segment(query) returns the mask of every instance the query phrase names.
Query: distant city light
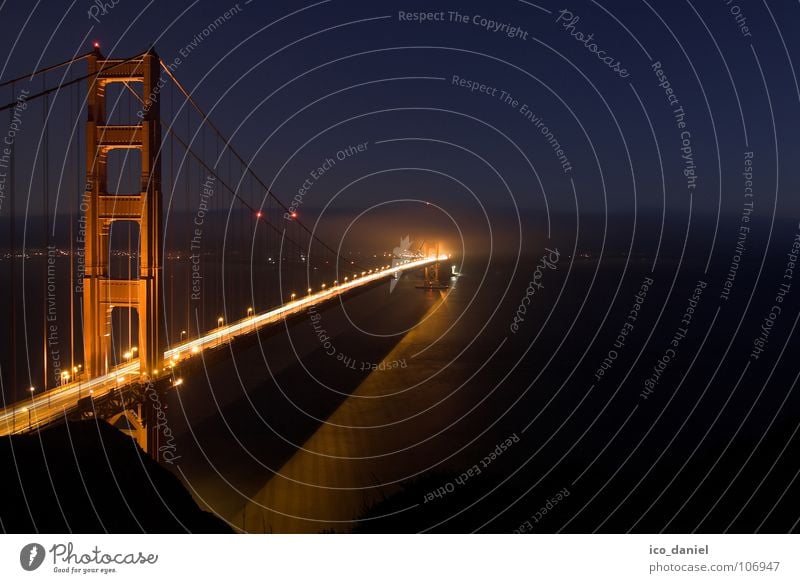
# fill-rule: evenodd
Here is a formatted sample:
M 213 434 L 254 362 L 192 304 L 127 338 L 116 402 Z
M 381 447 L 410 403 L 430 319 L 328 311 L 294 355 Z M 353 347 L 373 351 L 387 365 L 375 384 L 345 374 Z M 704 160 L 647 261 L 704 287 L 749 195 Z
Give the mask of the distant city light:
M 201 353 L 206 346 L 214 346 L 219 342 L 220 332 L 216 331 L 200 337 L 166 352 L 164 361 L 162 361 L 163 373 L 168 373 L 171 369 L 173 374 L 178 372 L 177 364 L 188 356 L 183 353 L 188 350 L 193 356 Z M 104 382 L 111 386 L 120 386 L 124 382 L 142 382 L 141 377 L 148 377 L 148 372 L 139 372 L 138 347 L 132 346 L 121 355 L 127 362 L 125 367 L 115 371 L 107 371 Z M 359 285 L 358 276 L 371 276 L 363 279 L 363 283 L 384 276 L 381 272 L 394 266 L 385 265 L 347 276 L 341 281 L 337 279 L 330 283 L 318 283 L 320 290 L 319 296 L 325 297 L 327 292 L 333 293 L 342 283 L 352 282 L 353 287 Z M 298 304 L 259 315 L 259 319 L 281 313 L 292 314 L 300 307 L 319 301 L 312 287 L 307 287 L 308 298 L 297 298 L 297 293 L 291 292 L 290 299 Z M 77 384 L 83 365 L 76 365 L 58 375 L 66 382 L 72 380 Z M 239 334 L 244 327 L 235 324 L 232 328 L 231 338 Z M 255 306 L 246 306 L 247 315 L 255 318 Z M 225 315 L 220 315 L 216 322 L 222 327 L 225 323 Z M 173 386 L 183 385 L 183 379 L 172 379 Z M 152 373 L 154 379 L 161 372 L 158 368 L 153 368 Z M 425 259 L 421 257 L 415 260 L 421 264 L 426 261 L 430 262 L 432 258 Z M 187 334 L 187 330 L 179 330 L 182 340 Z M 30 391 L 33 398 L 37 389 L 31 385 Z M 448 255 L 438 255 L 433 258 L 443 259 Z M 95 377 L 87 376 L 93 385 Z M 105 395 L 106 387 L 97 394 Z M 416 262 L 408 260 L 404 262 L 412 264 Z M 89 390 L 87 394 L 92 395 L 94 390 Z M 83 387 L 85 396 L 88 387 Z M 226 337 L 228 330 L 223 330 Z

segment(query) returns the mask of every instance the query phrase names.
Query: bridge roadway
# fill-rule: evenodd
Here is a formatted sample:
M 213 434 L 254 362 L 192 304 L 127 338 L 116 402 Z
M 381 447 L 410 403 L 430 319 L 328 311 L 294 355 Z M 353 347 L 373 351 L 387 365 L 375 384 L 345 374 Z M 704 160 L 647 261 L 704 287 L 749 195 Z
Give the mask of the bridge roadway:
M 448 258 L 445 254 L 410 260 L 394 267 L 380 268 L 286 303 L 267 312 L 246 317 L 231 324 L 219 327 L 202 336 L 177 345 L 165 351 L 163 364 L 151 374 L 140 374 L 138 361 L 117 365 L 109 373 L 94 378 L 70 382 L 38 394 L 33 394 L 32 398 L 17 402 L 0 409 L 0 435 L 25 433 L 51 423 L 59 421 L 76 408 L 80 399 L 90 396 L 95 399 L 101 398 L 114 389 L 142 383 L 147 379 L 154 382 L 161 381 L 171 376 L 177 365 L 200 355 L 204 350 L 213 348 L 229 342 L 234 338 L 252 333 L 261 328 L 275 324 L 316 304 L 330 300 L 356 288 L 390 277 L 407 270 L 420 268 Z M 183 382 L 176 378 L 175 383 Z

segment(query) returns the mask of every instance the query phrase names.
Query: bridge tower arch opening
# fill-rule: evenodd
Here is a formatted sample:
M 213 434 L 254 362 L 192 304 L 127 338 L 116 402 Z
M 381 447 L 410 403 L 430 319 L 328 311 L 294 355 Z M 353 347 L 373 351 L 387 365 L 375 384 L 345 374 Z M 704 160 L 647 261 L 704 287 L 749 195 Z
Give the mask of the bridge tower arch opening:
M 151 50 L 132 59 L 105 59 L 96 48 L 87 59 L 89 70 L 86 133 L 86 227 L 83 313 L 84 367 L 90 378 L 107 373 L 107 363 L 114 362 L 111 339 L 111 313 L 115 306 L 135 310 L 138 315 L 137 353 L 132 359 L 139 359 L 140 372 L 158 368 L 163 357 L 164 345 L 160 305 L 162 297 L 162 205 L 160 148 L 161 138 L 159 95 L 160 60 L 155 51 Z M 138 225 L 138 272 L 125 279 L 112 278 L 110 259 L 110 226 L 116 221 L 132 221 Z M 119 149 L 137 150 L 141 168 L 138 192 L 111 193 L 108 172 L 109 153 Z M 107 86 L 118 83 L 140 90 L 141 108 L 127 125 L 107 123 Z

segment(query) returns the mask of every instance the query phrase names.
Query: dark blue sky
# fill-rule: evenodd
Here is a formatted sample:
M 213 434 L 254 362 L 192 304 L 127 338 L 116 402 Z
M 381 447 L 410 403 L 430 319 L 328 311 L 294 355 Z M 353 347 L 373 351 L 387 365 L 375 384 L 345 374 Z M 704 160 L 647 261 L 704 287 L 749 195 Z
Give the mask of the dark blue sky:
M 798 114 L 800 107 L 795 66 L 800 60 L 796 27 L 800 20 L 800 6 L 795 2 L 584 2 L 561 4 L 507 0 L 499 2 L 244 2 L 136 2 L 121 0 L 116 4 L 3 1 L 0 7 L 1 78 L 5 80 L 82 52 L 96 39 L 107 56 L 128 57 L 153 44 L 166 63 L 181 58 L 176 74 L 232 140 L 246 156 L 261 148 L 255 168 L 288 201 L 313 168 L 346 146 L 368 142 L 367 151 L 343 161 L 308 195 L 307 208 L 321 207 L 341 188 L 358 179 L 340 198 L 340 208 L 361 209 L 390 198 L 417 197 L 474 213 L 482 206 L 504 212 L 515 206 L 534 212 L 644 212 L 681 218 L 691 211 L 701 215 L 741 213 L 744 152 L 753 151 L 757 215 L 769 219 L 777 199 L 777 216 L 798 214 Z M 454 83 L 453 76 L 488 86 L 482 93 Z M 421 22 L 407 20 L 416 12 L 440 13 L 435 21 Z M 666 77 L 677 101 L 671 105 L 656 69 Z M 231 8 L 233 13 L 208 35 L 202 31 Z M 686 118 L 676 119 L 675 108 L 682 107 Z M 502 101 L 504 91 L 517 103 Z

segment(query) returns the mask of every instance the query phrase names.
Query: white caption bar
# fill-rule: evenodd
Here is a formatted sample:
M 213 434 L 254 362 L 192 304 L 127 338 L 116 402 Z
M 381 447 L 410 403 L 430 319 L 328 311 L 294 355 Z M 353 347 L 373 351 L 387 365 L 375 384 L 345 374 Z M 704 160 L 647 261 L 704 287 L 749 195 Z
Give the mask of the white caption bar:
M 0 581 L 98 580 L 119 582 L 164 581 L 315 581 L 352 583 L 454 581 L 463 582 L 510 581 L 582 581 L 639 582 L 651 580 L 722 581 L 799 581 L 798 539 L 782 535 L 476 535 L 387 535 L 383 536 L 273 535 L 6 535 L 0 538 Z

